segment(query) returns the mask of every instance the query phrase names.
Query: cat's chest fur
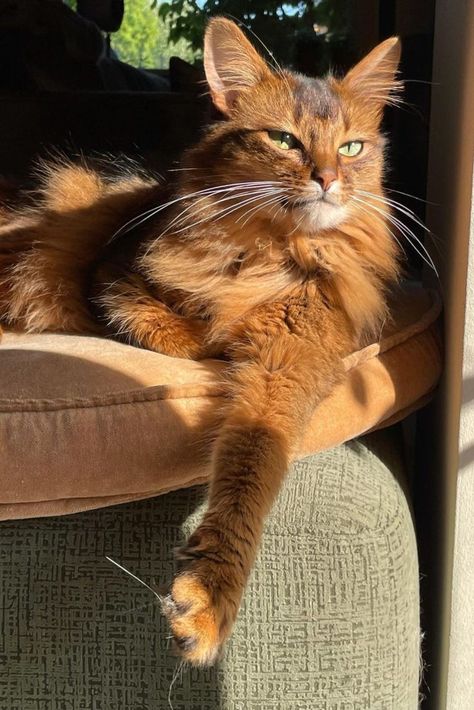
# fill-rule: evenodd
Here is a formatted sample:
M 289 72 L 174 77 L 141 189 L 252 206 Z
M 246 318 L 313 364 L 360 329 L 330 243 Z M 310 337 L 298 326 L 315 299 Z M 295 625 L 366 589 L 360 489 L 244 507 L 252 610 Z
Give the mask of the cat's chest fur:
M 225 322 L 239 317 L 254 307 L 266 302 L 277 300 L 303 282 L 305 275 L 296 263 L 289 252 L 286 244 L 275 235 L 269 238 L 268 233 L 248 232 L 245 241 L 226 238 L 207 238 L 190 242 L 163 243 L 152 253 L 142 259 L 142 265 L 152 279 L 167 289 L 182 293 L 179 309 L 185 315 L 205 315 L 216 321 Z

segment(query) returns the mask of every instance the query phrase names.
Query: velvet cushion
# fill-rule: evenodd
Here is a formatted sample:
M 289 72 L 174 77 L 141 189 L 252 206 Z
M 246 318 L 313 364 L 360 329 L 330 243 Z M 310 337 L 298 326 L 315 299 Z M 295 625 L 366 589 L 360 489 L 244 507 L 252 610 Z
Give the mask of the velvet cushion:
M 6 333 L 0 347 L 0 520 L 70 513 L 143 498 L 206 481 L 209 474 L 207 453 L 209 433 L 219 418 L 222 390 L 219 377 L 225 363 L 215 360 L 197 362 L 172 358 L 119 343 L 94 337 L 46 334 L 34 335 Z M 441 358 L 436 323 L 440 310 L 439 298 L 432 292 L 410 287 L 397 296 L 391 319 L 378 341 L 346 357 L 347 377 L 317 409 L 300 447 L 301 456 L 334 446 L 360 434 L 395 421 L 425 402 L 440 376 Z

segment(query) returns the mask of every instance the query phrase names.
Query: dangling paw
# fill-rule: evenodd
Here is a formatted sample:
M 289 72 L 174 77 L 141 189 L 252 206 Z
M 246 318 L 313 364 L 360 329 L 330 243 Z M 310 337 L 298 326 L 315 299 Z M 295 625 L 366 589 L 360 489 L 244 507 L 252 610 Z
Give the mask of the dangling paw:
M 177 649 L 184 659 L 194 665 L 206 666 L 211 665 L 217 660 L 224 638 L 220 631 L 220 612 L 217 606 L 213 604 L 211 594 L 201 580 L 192 573 L 182 573 L 176 577 L 172 585 L 170 593 L 163 601 L 163 611 L 169 622 Z
M 162 607 L 170 625 L 177 649 L 185 660 L 196 666 L 211 666 L 218 658 L 223 645 L 230 634 L 237 614 L 243 589 L 239 581 L 239 576 L 234 567 L 216 554 L 214 544 L 212 552 L 207 548 L 204 535 L 195 533 L 185 548 L 180 551 L 180 558 L 187 560 L 185 567 L 175 578 L 171 586 L 170 593 L 164 598 Z M 206 557 L 206 552 L 211 556 L 212 560 Z

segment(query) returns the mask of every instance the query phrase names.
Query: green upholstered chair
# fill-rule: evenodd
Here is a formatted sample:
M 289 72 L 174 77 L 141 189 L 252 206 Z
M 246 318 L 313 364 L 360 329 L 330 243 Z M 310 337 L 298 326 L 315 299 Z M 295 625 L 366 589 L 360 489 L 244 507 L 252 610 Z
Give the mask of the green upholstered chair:
M 248 586 L 235 631 L 218 666 L 202 670 L 181 668 L 168 649 L 167 628 L 154 595 L 105 559 L 107 554 L 147 582 L 159 585 L 170 579 L 174 567 L 172 551 L 195 524 L 203 508 L 203 487 L 179 491 L 150 500 L 58 518 L 1 523 L 0 550 L 2 565 L 2 639 L 0 643 L 0 709 L 5 710 L 158 710 L 172 707 L 176 710 L 415 710 L 418 706 L 420 643 L 417 551 L 409 506 L 400 481 L 403 476 L 399 439 L 392 428 L 296 462 L 267 524 L 262 548 Z

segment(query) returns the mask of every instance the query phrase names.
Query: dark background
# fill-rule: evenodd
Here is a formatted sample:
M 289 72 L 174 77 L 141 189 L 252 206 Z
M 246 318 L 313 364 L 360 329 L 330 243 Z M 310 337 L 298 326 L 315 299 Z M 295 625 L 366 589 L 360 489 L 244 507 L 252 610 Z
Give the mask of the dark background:
M 13 20 L 15 0 L 0 0 L 0 172 L 7 178 L 27 182 L 36 155 L 60 148 L 67 153 L 124 153 L 137 156 L 159 169 L 165 168 L 178 158 L 183 148 L 196 140 L 210 113 L 206 100 L 199 97 L 201 88 L 195 80 L 201 78 L 200 70 L 186 70 L 181 62 L 172 63 L 171 72 L 156 72 L 155 86 L 150 72 L 143 72 L 119 62 L 98 56 L 101 41 L 106 45 L 105 33 L 95 25 L 79 32 L 70 24 L 52 19 L 55 0 L 31 0 L 23 5 L 31 9 L 28 29 Z M 294 41 L 286 53 L 296 68 L 315 75 L 328 69 L 344 70 L 384 38 L 396 34 L 401 36 L 403 44 L 401 74 L 406 82 L 404 107 L 387 111 L 386 126 L 392 142 L 387 180 L 390 186 L 421 198 L 425 196 L 434 4 L 431 0 L 324 0 L 335 29 L 331 42 L 325 42 L 295 21 Z M 109 18 L 95 14 L 105 29 L 117 29 L 119 19 L 112 1 Z M 271 34 L 263 36 L 278 59 L 279 36 L 275 35 L 273 47 Z M 254 4 L 257 14 L 253 25 L 265 27 L 265 17 L 258 17 L 259 2 Z M 407 203 L 423 217 L 422 203 L 407 199 Z M 82 0 L 83 12 L 101 4 Z M 65 34 L 74 35 L 74 43 L 64 38 Z M 248 3 L 242 1 L 242 17 Z M 240 5 L 233 0 L 232 9 Z

